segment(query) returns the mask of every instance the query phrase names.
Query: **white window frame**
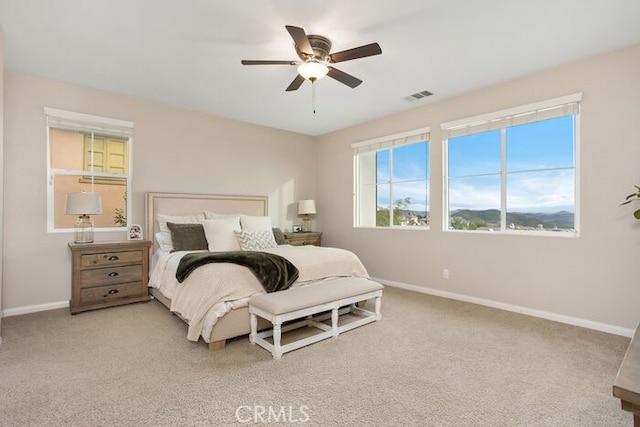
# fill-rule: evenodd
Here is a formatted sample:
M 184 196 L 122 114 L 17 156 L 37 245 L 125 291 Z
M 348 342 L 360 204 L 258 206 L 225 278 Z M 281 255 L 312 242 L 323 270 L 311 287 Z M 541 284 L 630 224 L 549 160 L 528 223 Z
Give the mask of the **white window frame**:
M 44 113 L 46 118 L 47 152 L 47 229 L 48 233 L 71 232 L 74 228 L 55 228 L 54 219 L 54 176 L 59 175 L 84 176 L 90 175 L 96 178 L 104 177 L 109 178 L 126 178 L 126 203 L 127 225 L 119 227 L 105 227 L 95 228 L 94 231 L 116 231 L 126 229 L 131 223 L 132 190 L 133 138 L 134 122 L 104 117 L 52 108 L 44 107 Z M 51 168 L 51 153 L 50 128 L 94 133 L 128 139 L 128 173 L 121 174 L 90 172 Z
M 360 225 L 360 219 L 361 207 L 359 194 L 360 188 L 359 178 L 360 176 L 360 167 L 358 159 L 359 154 L 393 148 L 423 142 L 427 142 L 429 147 L 428 156 L 429 163 L 431 158 L 430 141 L 430 127 L 424 127 L 412 130 L 358 142 L 351 144 L 353 152 L 353 228 L 360 228 L 406 230 L 430 230 L 430 224 L 423 226 L 399 226 L 393 224 L 393 211 L 390 212 L 390 225 L 387 227 L 382 227 L 366 225 Z M 431 170 L 430 165 L 426 165 L 429 174 L 426 178 L 429 189 L 431 180 L 429 175 Z M 427 209 L 431 211 L 430 194 L 427 194 Z M 390 164 L 391 172 L 393 167 L 391 158 Z
M 491 130 L 502 129 L 501 168 L 501 221 L 500 230 L 493 230 L 498 234 L 510 234 L 534 236 L 579 237 L 580 230 L 580 108 L 582 97 L 582 92 L 485 114 L 443 123 L 441 124 L 443 151 L 443 231 L 458 233 L 484 233 L 476 230 L 450 230 L 449 225 L 449 181 L 448 140 L 453 137 L 473 134 Z M 510 230 L 506 224 L 506 161 L 504 143 L 504 134 L 506 128 L 513 126 L 566 116 L 571 114 L 575 115 L 574 192 L 574 232 L 534 231 Z

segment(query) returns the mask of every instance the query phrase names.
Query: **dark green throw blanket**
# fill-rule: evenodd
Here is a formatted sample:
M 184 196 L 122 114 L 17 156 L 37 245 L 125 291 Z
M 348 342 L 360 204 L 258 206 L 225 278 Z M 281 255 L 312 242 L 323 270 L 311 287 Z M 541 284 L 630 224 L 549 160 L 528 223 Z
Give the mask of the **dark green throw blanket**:
M 262 284 L 266 292 L 273 292 L 287 289 L 299 277 L 299 271 L 292 263 L 283 257 L 270 253 L 254 251 L 229 251 L 227 252 L 204 252 L 190 253 L 186 255 L 180 260 L 176 273 L 177 280 L 181 283 L 197 268 L 208 263 L 232 263 L 244 266 L 250 269 Z

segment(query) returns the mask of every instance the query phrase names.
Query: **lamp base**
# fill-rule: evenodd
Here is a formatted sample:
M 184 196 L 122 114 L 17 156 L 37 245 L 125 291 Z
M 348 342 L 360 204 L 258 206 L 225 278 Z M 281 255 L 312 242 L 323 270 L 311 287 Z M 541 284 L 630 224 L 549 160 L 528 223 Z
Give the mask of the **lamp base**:
M 302 231 L 305 232 L 311 232 L 311 219 L 306 216 L 304 216 L 302 222 Z
M 91 243 L 94 241 L 93 224 L 89 216 L 87 215 L 80 215 L 74 225 L 74 243 Z

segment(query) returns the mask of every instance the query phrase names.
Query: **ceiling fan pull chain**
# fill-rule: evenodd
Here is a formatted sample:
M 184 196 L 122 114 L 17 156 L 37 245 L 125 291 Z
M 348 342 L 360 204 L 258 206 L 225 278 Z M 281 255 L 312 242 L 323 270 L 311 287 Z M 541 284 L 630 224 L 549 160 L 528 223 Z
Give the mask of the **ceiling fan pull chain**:
M 311 80 L 312 86 L 312 110 L 313 114 L 316 114 L 316 95 L 315 80 L 317 79 L 313 79 Z

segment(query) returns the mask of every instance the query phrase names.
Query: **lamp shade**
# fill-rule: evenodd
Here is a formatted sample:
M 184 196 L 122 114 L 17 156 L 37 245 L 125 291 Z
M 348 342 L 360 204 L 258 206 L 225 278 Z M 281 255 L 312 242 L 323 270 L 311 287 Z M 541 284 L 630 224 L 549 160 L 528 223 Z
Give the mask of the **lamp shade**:
M 94 215 L 101 214 L 102 210 L 100 197 L 99 193 L 81 192 L 75 193 L 67 193 L 65 214 L 88 215 Z
M 316 214 L 316 209 L 315 200 L 300 200 L 298 203 L 298 214 L 301 215 L 311 215 Z

